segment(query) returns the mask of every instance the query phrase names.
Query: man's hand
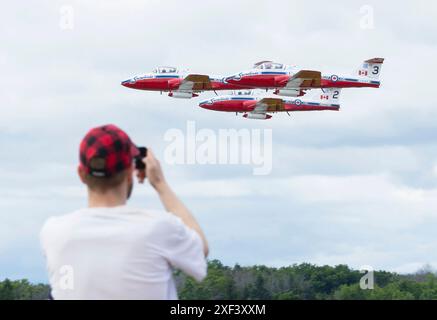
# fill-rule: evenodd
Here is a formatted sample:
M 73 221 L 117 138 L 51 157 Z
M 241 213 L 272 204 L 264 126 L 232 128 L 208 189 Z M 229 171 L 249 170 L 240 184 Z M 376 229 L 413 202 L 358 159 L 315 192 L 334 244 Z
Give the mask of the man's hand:
M 150 184 L 159 192 L 166 183 L 165 180 L 161 167 L 160 163 L 155 157 L 151 149 L 147 149 L 147 155 L 143 160 L 146 166 L 145 173 L 145 177 L 147 177 Z

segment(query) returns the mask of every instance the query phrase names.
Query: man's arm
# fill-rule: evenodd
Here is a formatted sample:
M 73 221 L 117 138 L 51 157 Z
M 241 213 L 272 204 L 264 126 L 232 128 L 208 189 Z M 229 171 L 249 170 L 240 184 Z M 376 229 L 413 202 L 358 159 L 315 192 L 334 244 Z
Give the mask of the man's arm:
M 159 161 L 155 157 L 152 151 L 148 149 L 146 158 L 142 160 L 146 163 L 146 175 L 149 182 L 157 192 L 166 210 L 171 213 L 177 216 L 190 228 L 196 231 L 202 239 L 205 257 L 208 255 L 209 250 L 206 238 L 201 228 L 194 217 L 182 202 L 176 195 L 165 180 Z

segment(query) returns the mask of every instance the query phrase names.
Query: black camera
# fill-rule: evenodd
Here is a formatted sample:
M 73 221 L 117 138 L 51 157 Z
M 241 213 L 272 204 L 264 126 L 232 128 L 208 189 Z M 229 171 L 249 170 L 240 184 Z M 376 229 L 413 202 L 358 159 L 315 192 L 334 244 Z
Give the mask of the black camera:
M 134 156 L 135 164 L 135 168 L 138 170 L 145 170 L 145 164 L 143 161 L 143 160 L 147 155 L 147 148 L 145 147 L 137 147 L 140 153 L 140 154 L 135 157 Z

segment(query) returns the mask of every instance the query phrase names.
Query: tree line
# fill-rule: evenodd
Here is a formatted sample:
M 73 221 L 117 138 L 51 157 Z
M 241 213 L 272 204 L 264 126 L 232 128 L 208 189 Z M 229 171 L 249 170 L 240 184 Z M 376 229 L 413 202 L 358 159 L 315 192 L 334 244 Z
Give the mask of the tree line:
M 398 299 L 437 299 L 437 275 L 431 270 L 426 268 L 414 274 L 405 275 L 384 271 L 374 271 L 374 288 L 365 290 L 360 288 L 360 280 L 364 275 L 357 270 L 353 270 L 346 265 L 328 266 L 318 266 L 306 263 L 277 268 L 259 265 L 253 266 L 244 266 L 236 265 L 232 267 L 226 266 L 217 260 L 213 260 L 208 263 L 208 275 L 201 284 L 179 271 L 175 272 L 176 281 L 180 299 L 206 299 L 210 300 L 233 299 L 253 300 L 264 299 L 294 300 L 299 299 L 335 299 L 339 300 L 356 299 L 362 300 L 369 299 L 373 300 Z M 13 280 L 6 279 L 0 282 L 0 300 L 29 300 L 48 299 L 50 287 L 46 284 L 33 284 L 26 280 Z

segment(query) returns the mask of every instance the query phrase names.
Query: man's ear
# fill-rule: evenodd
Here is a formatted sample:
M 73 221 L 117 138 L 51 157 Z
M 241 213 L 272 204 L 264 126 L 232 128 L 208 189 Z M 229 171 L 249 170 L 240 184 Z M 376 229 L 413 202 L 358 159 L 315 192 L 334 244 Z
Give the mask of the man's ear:
M 133 181 L 133 178 L 134 166 L 132 166 L 127 169 L 128 170 L 127 174 L 128 182 L 130 185 Z
M 77 172 L 79 177 L 81 181 L 81 182 L 85 184 L 85 179 L 86 173 L 83 168 L 79 165 L 78 164 Z

